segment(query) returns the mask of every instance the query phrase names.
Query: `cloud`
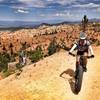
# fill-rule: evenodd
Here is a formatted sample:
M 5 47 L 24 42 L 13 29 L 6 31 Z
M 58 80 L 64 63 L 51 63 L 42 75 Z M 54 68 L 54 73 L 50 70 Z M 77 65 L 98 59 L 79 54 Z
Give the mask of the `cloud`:
M 50 4 L 58 3 L 59 4 L 63 6 L 64 5 L 70 4 L 78 0 L 18 0 L 18 2 L 22 3 L 29 7 L 35 7 L 39 8 L 46 7 Z
M 78 0 L 56 0 L 55 2 L 60 4 L 63 5 L 70 4 Z
M 67 13 L 61 12 L 63 13 L 56 13 L 54 16 L 65 18 L 74 18 L 72 17 L 76 18 L 79 18 L 79 16 L 74 14 L 69 13 L 71 12 L 65 12 Z
M 46 14 L 48 13 L 44 13 L 39 15 L 41 20 L 46 20 L 47 21 L 51 20 L 56 21 L 56 20 L 61 21 L 75 21 L 80 19 L 80 15 L 72 13 L 71 11 L 66 11 L 66 14 L 63 10 L 63 12 L 57 12 L 53 13 L 55 12 L 50 13 Z
M 15 13 L 29 13 L 30 11 L 28 7 L 15 6 L 13 6 L 9 7 L 15 10 Z
M 45 7 L 45 2 L 42 0 L 17 0 L 21 3 L 22 3 L 28 7 L 38 7 L 36 8 L 40 7 L 39 8 Z
M 72 15 L 68 12 L 66 13 L 57 13 L 53 16 L 62 17 L 71 17 Z
M 58 5 L 65 6 L 65 4 L 67 8 L 68 6 L 66 5 L 69 5 L 73 7 L 78 7 L 82 8 L 87 7 L 87 8 L 92 7 L 96 7 L 100 6 L 99 4 L 95 4 L 95 1 L 91 1 L 93 2 L 92 4 L 90 0 L 87 0 L 88 2 L 88 4 L 86 4 L 86 0 L 16 0 L 17 1 L 13 0 L 6 0 L 8 1 L 5 0 L 0 0 L 1 1 L 2 1 L 3 4 L 11 6 L 13 5 L 27 7 L 43 8 L 48 7 L 48 5 L 52 5 L 51 6 L 55 4 L 60 4 Z M 75 4 L 77 5 L 72 5 Z
M 28 10 L 29 8 L 28 7 L 18 6 L 12 6 L 9 8 L 17 9 L 21 9 Z
M 16 13 L 29 13 L 29 11 L 21 8 L 17 9 L 18 10 L 14 12 Z
M 89 3 L 87 4 L 82 4 L 72 5 L 72 7 L 76 7 L 83 8 L 93 8 L 100 7 L 100 5 L 99 4 Z
M 70 11 L 64 11 L 62 12 L 51 13 L 45 14 L 40 14 L 41 17 L 52 17 L 65 18 L 74 18 L 72 17 L 76 18 L 80 18 L 78 17 L 80 16 L 72 14 Z
M 53 0 L 47 0 L 47 2 L 53 2 Z
M 9 12 L 13 14 L 15 18 L 16 15 L 18 18 L 22 18 L 22 19 L 26 17 L 28 17 L 25 19 L 30 19 L 34 20 L 31 18 L 35 17 L 33 18 L 37 20 L 55 19 L 59 19 L 63 20 L 63 19 L 67 20 L 76 19 L 74 20 L 80 19 L 83 14 L 87 14 L 89 15 L 93 14 L 95 16 L 100 15 L 100 3 L 94 2 L 97 1 L 99 2 L 100 0 L 94 0 L 96 1 L 92 0 L 0 0 L 1 1 L 0 3 L 0 7 L 1 7 L 0 10 L 3 10 L 4 7 L 7 7 L 8 8 L 7 11 L 7 15 L 11 15 L 9 14 L 8 14 Z M 11 10 L 9 10 L 10 7 Z M 4 12 L 5 14 L 6 12 L 6 11 Z M 20 15 L 22 16 L 17 16 Z M 2 4 L 3 6 L 1 6 Z M 2 17 L 2 14 L 1 15 Z M 25 15 L 27 16 L 24 16 Z
M 72 3 L 78 0 L 46 0 L 47 5 L 48 4 L 52 3 L 50 4 L 55 3 L 57 3 L 61 5 L 71 4 Z

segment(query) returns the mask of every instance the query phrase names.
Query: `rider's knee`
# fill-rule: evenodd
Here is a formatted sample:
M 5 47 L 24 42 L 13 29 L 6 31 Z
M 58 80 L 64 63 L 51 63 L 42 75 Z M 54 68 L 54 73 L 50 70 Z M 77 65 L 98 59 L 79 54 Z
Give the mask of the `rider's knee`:
M 86 61 L 87 60 L 87 56 L 84 56 L 84 60 Z

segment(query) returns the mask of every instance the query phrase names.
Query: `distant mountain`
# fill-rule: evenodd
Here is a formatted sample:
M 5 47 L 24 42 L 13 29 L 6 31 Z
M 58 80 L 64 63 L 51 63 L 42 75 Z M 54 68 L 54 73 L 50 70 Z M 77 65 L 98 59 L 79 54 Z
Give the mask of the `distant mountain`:
M 30 27 L 34 27 L 36 25 L 42 24 L 40 22 L 36 22 L 24 21 L 0 21 L 0 28 L 8 28 L 13 27 L 11 28 L 18 27 L 23 27 L 27 28 Z
M 49 26 L 54 25 L 67 24 L 73 24 L 80 23 L 80 21 L 69 21 L 55 20 L 49 20 L 47 21 L 42 22 L 36 21 L 37 22 L 27 21 L 0 21 L 0 29 L 6 29 L 11 28 L 9 29 L 16 28 L 34 28 L 32 27 L 36 28 L 43 25 Z M 99 19 L 93 18 L 95 19 L 89 19 L 90 22 L 100 22 L 100 19 Z
M 89 19 L 90 22 L 100 22 L 100 19 L 92 18 L 94 19 Z
M 63 21 L 63 22 L 60 20 L 53 20 L 55 21 L 52 20 L 47 22 L 46 21 L 42 22 L 38 22 L 26 21 L 0 21 L 0 29 L 6 29 L 11 28 L 9 29 L 14 28 L 31 28 L 35 27 L 36 28 L 43 25 L 49 26 L 53 25 L 66 24 L 75 23 L 77 22 L 72 22 L 68 21 L 67 23 L 67 21 Z

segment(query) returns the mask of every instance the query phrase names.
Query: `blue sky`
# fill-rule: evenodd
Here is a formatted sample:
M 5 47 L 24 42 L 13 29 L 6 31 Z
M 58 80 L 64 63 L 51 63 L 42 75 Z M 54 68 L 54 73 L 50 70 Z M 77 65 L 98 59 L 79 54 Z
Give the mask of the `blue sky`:
M 82 18 L 85 14 L 87 15 L 89 19 L 93 18 L 97 18 L 100 19 L 100 0 L 0 0 L 0 20 L 15 21 L 39 21 L 43 22 L 58 21 L 74 21 L 81 20 Z

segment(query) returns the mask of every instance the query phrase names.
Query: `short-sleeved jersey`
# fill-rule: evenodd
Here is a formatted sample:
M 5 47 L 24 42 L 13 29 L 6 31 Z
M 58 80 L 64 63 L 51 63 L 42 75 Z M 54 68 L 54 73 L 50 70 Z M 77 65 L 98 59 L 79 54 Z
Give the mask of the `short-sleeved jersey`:
M 89 49 L 87 48 L 91 45 L 90 44 L 89 40 L 85 40 L 83 45 L 80 45 L 79 41 L 80 43 L 80 40 L 78 40 L 75 44 L 77 45 L 76 49 L 78 50 L 76 51 L 84 51 Z

